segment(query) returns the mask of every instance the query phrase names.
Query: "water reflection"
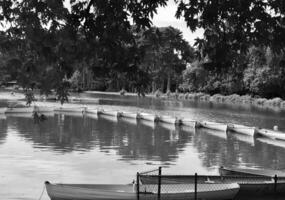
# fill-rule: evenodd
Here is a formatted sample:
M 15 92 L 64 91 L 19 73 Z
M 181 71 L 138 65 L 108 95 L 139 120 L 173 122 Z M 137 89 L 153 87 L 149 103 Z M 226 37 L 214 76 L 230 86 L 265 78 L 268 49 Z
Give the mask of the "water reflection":
M 7 136 L 7 128 L 8 128 L 6 120 L 5 119 L 7 118 L 1 117 L 1 114 L 0 116 L 0 128 L 1 126 L 0 131 L 0 145 L 6 142 L 5 141 L 5 140 Z
M 49 117 L 46 121 L 37 124 L 33 122 L 33 118 L 24 116 L 16 117 L 8 116 L 7 119 L 0 119 L 1 126 L 0 139 L 1 144 L 5 143 L 5 139 L 7 136 L 8 128 L 16 130 L 19 136 L 23 138 L 28 142 L 32 142 L 33 148 L 37 148 L 43 151 L 52 151 L 63 154 L 75 151 L 89 152 L 96 149 L 107 154 L 114 150 L 120 156 L 119 160 L 146 160 L 149 165 L 158 161 L 166 165 L 175 164 L 180 154 L 184 152 L 190 144 L 199 152 L 199 158 L 205 167 L 212 168 L 222 165 L 227 166 L 240 166 L 280 168 L 285 166 L 285 142 L 262 138 L 255 139 L 251 137 L 230 132 L 228 133 L 206 129 L 199 129 L 195 130 L 187 127 L 180 127 L 170 124 L 165 124 L 133 119 L 120 119 L 110 116 L 100 116 L 96 118 L 83 116 L 82 114 L 70 116 L 65 114 L 57 114 L 53 117 Z

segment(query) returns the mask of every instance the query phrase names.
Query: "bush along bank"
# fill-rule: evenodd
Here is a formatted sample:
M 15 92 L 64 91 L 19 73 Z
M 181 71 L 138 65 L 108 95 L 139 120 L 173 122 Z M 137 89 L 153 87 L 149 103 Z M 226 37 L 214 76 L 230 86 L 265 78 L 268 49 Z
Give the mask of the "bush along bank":
M 249 95 L 237 95 L 239 94 L 226 95 L 216 94 L 211 96 L 211 95 L 203 93 L 168 93 L 166 94 L 156 95 L 157 98 L 172 99 L 181 100 L 198 101 L 205 102 L 209 102 L 225 104 L 229 104 L 248 105 L 253 105 L 258 107 L 262 107 L 285 110 L 285 101 L 282 99 L 278 97 L 271 99 L 261 98 L 257 97 L 253 97 Z

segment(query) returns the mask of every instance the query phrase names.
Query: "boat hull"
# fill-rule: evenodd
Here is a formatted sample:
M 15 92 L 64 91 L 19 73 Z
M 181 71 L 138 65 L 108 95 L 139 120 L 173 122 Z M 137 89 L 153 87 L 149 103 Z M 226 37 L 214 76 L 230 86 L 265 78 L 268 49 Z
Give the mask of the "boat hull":
M 220 167 L 219 170 L 220 175 L 223 176 L 258 176 L 269 177 L 273 177 L 276 175 L 281 177 L 285 177 L 285 171 L 278 170 L 260 169 L 250 169 L 236 168 L 238 169 L 232 168 Z
M 122 116 L 121 112 L 115 111 L 109 111 L 103 110 L 99 112 L 101 115 L 105 115 L 109 116 L 120 117 Z
M 159 122 L 164 123 L 170 124 L 181 125 L 181 123 L 180 119 L 175 118 L 177 117 L 167 116 L 159 116 Z
M 138 113 L 126 112 L 122 112 L 121 115 L 121 117 L 125 118 L 138 119 L 139 118 L 139 114 Z
M 257 133 L 258 133 L 256 128 L 254 127 L 250 127 L 242 125 L 234 124 L 229 124 L 228 126 L 228 130 L 234 132 L 247 135 L 255 137 Z
M 214 122 L 202 121 L 204 122 L 200 122 L 200 123 L 202 127 L 215 130 L 222 131 L 226 132 L 228 129 L 228 128 L 227 124 L 225 124 Z
M 278 131 L 276 131 L 268 129 L 259 129 L 258 132 L 260 135 L 266 137 L 271 138 L 277 140 L 285 140 L 285 133 Z
M 148 113 L 139 113 L 139 117 L 140 119 L 149 121 L 158 122 L 159 121 L 159 117 L 157 115 Z
M 133 200 L 137 199 L 136 185 L 86 185 L 64 184 L 51 184 L 48 182 L 45 183 L 49 197 L 53 200 L 73 200 L 77 199 L 84 200 Z M 197 189 L 197 197 L 200 199 L 218 200 L 223 199 L 232 199 L 238 193 L 239 189 L 239 185 L 235 183 L 231 184 L 220 184 L 216 185 L 210 184 L 198 184 Z M 195 194 L 194 191 L 194 184 L 174 185 L 166 184 L 168 185 L 161 185 L 161 199 L 170 200 L 175 200 L 194 199 Z M 157 198 L 157 192 L 158 190 L 157 185 L 139 185 L 140 190 L 139 199 L 149 200 Z
M 86 111 L 86 107 L 61 107 L 57 108 L 54 109 L 54 111 L 57 112 L 61 113 L 59 112 L 68 113 L 82 113 L 82 114 Z
M 194 128 L 195 128 L 199 127 L 199 123 L 197 121 L 189 119 L 181 119 L 181 124 L 184 126 L 188 126 Z

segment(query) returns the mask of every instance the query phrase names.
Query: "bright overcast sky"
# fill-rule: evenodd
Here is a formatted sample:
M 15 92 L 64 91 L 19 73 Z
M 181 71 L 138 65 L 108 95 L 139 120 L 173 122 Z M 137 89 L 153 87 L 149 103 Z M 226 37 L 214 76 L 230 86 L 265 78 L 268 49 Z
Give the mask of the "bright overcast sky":
M 192 45 L 194 44 L 195 40 L 196 37 L 202 38 L 203 36 L 203 32 L 205 32 L 201 29 L 200 29 L 193 33 L 191 32 L 190 28 L 187 27 L 183 17 L 179 19 L 175 18 L 175 14 L 177 9 L 177 4 L 176 6 L 173 0 L 169 0 L 168 5 L 165 7 L 163 7 L 159 8 L 156 16 L 154 16 L 153 21 L 153 25 L 158 27 L 162 27 L 171 26 L 180 30 L 183 34 L 184 39 L 186 40 Z

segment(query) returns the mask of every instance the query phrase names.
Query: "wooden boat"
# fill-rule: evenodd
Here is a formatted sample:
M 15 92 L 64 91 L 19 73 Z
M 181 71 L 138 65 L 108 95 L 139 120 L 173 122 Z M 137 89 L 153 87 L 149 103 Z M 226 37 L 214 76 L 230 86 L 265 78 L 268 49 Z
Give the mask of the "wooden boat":
M 121 112 L 121 117 L 128 118 L 139 119 L 139 117 L 140 117 L 138 113 L 134 112 L 129 112 L 123 111 L 125 112 Z
M 136 185 L 100 185 L 66 184 L 53 184 L 46 182 L 45 184 L 47 192 L 51 200 L 73 200 L 77 199 L 84 200 L 136 200 L 137 199 Z M 239 185 L 236 183 L 232 183 L 228 184 L 197 184 L 197 197 L 200 199 L 218 200 L 225 199 L 232 199 L 238 193 L 239 189 Z M 168 185 L 161 185 L 161 189 L 160 198 L 167 200 L 176 200 L 193 199 L 195 194 L 194 193 L 194 184 L 180 184 L 178 188 L 177 185 L 166 184 Z M 156 198 L 157 194 L 158 188 L 157 184 L 153 185 L 139 185 L 139 197 L 140 199 L 149 200 Z
M 100 114 L 100 110 L 96 109 L 91 109 L 87 108 L 85 112 L 86 114 L 90 114 L 99 115 Z
M 256 128 L 257 127 L 250 127 L 242 125 L 234 124 L 228 124 L 228 130 L 242 134 L 248 135 L 251 136 L 256 136 L 256 135 L 258 132 Z
M 11 107 L 7 108 L 5 112 L 6 114 L 9 113 L 33 113 L 34 109 L 34 107 Z
M 221 176 L 258 176 L 273 177 L 276 175 L 281 177 L 285 177 L 285 171 L 278 170 L 262 169 L 241 168 L 231 168 L 223 167 L 223 166 L 219 168 L 219 172 Z
M 273 130 L 267 129 L 259 129 L 258 132 L 261 136 L 267 137 L 278 140 L 285 140 L 285 133 L 283 132 Z
M 84 107 L 59 107 L 54 109 L 55 112 L 59 112 L 62 113 L 60 112 L 71 113 L 81 113 L 83 114 L 86 110 L 88 108 Z
M 110 116 L 121 117 L 122 116 L 121 112 L 117 111 L 103 110 L 102 109 L 99 113 L 99 114 L 104 115 Z
M 285 177 L 278 177 L 277 184 L 274 179 L 275 178 L 263 176 L 222 176 L 204 175 L 200 176 L 200 174 L 197 178 L 197 184 L 212 183 L 214 187 L 219 184 L 223 183 L 225 184 L 234 183 L 238 183 L 240 187 L 239 194 L 258 196 L 278 194 L 285 195 Z M 167 184 L 193 184 L 195 180 L 195 176 L 191 175 L 161 175 L 161 183 L 166 185 Z M 143 184 L 158 184 L 158 175 L 140 175 L 140 179 Z
M 157 115 L 148 113 L 139 113 L 139 118 L 144 120 L 158 122 L 159 121 L 159 117 Z
M 188 126 L 194 128 L 195 128 L 199 127 L 199 123 L 195 120 L 189 119 L 180 119 L 182 125 L 184 126 Z
M 219 123 L 215 122 L 204 121 L 200 122 L 200 125 L 205 128 L 216 130 L 222 131 L 226 132 L 228 128 L 228 125 L 226 124 Z
M 160 116 L 159 117 L 159 122 L 166 123 L 170 124 L 181 125 L 181 123 L 180 119 L 179 119 L 175 117 L 163 115 L 162 115 Z

